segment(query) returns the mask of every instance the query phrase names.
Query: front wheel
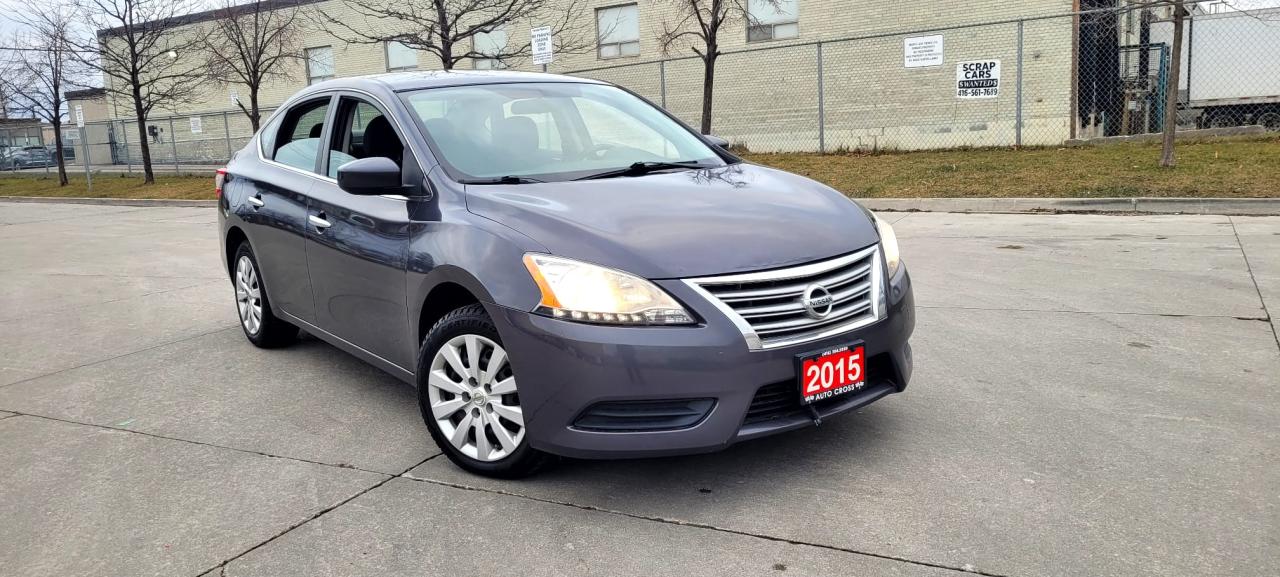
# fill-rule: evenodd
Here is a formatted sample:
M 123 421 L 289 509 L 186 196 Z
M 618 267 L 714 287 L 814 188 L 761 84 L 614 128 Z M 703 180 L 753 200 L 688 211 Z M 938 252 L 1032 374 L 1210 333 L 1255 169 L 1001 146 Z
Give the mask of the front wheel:
M 479 304 L 459 308 L 447 314 L 431 328 L 423 343 L 417 368 L 418 399 L 423 418 L 435 442 L 451 461 L 463 469 L 480 475 L 502 478 L 519 478 L 533 473 L 548 461 L 548 455 L 532 448 L 529 443 L 516 378 L 496 328 Z

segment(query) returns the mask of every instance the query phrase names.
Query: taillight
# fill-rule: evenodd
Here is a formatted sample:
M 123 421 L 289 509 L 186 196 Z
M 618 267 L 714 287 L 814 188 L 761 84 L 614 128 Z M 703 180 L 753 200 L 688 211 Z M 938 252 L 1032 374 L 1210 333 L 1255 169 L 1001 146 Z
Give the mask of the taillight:
M 220 199 L 223 191 L 223 187 L 226 179 L 227 172 L 226 168 L 220 168 L 216 170 L 215 179 L 215 199 Z

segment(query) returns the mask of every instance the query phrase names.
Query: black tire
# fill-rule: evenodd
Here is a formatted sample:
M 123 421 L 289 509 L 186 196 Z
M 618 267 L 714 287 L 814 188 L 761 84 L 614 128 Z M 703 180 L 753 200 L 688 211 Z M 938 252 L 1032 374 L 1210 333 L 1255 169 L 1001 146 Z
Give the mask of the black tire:
M 502 341 L 495 326 L 481 305 L 475 304 L 455 309 L 444 316 L 431 328 L 423 342 L 418 357 L 417 372 L 417 390 L 420 411 L 433 440 L 444 454 L 457 466 L 472 473 L 492 478 L 514 479 L 528 476 L 536 472 L 551 461 L 553 456 L 530 447 L 527 431 L 517 447 L 510 455 L 495 461 L 481 461 L 463 453 L 451 443 L 441 430 L 431 411 L 427 383 L 432 362 L 439 349 L 455 337 L 470 334 L 479 335 L 501 345 Z
M 1269 110 L 1258 115 L 1257 118 L 1256 123 L 1263 126 L 1267 131 L 1274 132 L 1280 132 L 1280 109 L 1276 110 Z
M 1210 117 L 1207 124 L 1209 128 L 1227 128 L 1240 126 L 1244 124 L 1242 119 L 1235 112 L 1219 112 Z
M 261 305 L 261 319 L 256 331 L 252 331 L 242 317 L 240 325 L 246 337 L 251 343 L 260 348 L 277 348 L 286 346 L 296 341 L 298 337 L 298 328 L 274 315 L 262 280 L 262 274 L 254 253 L 247 240 L 239 244 L 231 263 L 232 286 L 234 290 L 237 284 L 237 268 L 242 258 L 247 258 L 253 270 L 260 298 L 256 299 Z M 239 312 L 239 295 L 237 291 L 237 312 Z

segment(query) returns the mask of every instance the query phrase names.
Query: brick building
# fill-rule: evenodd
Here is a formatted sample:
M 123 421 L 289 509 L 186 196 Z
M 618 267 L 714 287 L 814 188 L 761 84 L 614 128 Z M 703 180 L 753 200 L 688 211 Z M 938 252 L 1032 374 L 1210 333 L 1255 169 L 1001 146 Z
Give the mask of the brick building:
M 752 18 L 735 23 L 720 36 L 722 55 L 717 67 L 713 132 L 755 150 L 909 149 L 1024 144 L 1058 144 L 1072 136 L 1077 19 L 1068 14 L 1079 6 L 1071 0 L 852 3 L 830 0 L 782 0 L 779 4 L 748 0 Z M 665 23 L 671 23 L 677 5 L 669 1 L 591 0 L 577 28 L 595 36 L 593 46 L 578 54 L 557 54 L 548 71 L 592 77 L 620 84 L 660 104 L 696 127 L 701 111 L 702 64 L 687 47 L 664 53 L 658 39 Z M 394 44 L 359 44 L 335 37 L 303 17 L 306 58 L 296 64 L 292 79 L 264 88 L 262 104 L 272 107 L 312 81 L 398 70 L 429 70 L 441 67 L 433 55 Z M 201 140 L 231 147 L 249 134 L 247 121 L 239 114 L 221 115 L 232 108 L 232 98 L 247 93 L 243 86 L 212 85 L 200 101 L 153 114 L 155 124 L 178 142 Z M 972 99 L 957 98 L 957 65 L 962 62 L 999 60 L 1003 71 L 998 94 Z M 531 27 L 541 24 L 535 20 L 475 39 L 478 51 L 494 43 L 527 44 Z M 303 9 L 321 11 L 359 26 L 365 24 L 339 0 L 309 1 Z M 914 67 L 903 60 L 908 41 L 929 38 L 937 58 Z M 539 69 L 526 60 L 481 59 L 459 63 L 459 68 Z M 208 34 L 215 14 L 207 11 L 169 23 L 193 34 Z M 108 102 L 112 118 L 129 118 L 127 102 Z M 203 55 L 185 53 L 178 57 L 196 63 Z

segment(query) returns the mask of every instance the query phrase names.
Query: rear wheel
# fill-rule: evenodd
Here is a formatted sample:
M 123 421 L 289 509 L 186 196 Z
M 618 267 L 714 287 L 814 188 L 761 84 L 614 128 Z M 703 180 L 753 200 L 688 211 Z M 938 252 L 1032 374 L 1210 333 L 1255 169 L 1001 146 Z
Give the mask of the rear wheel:
M 549 456 L 529 446 L 516 378 L 495 326 L 480 305 L 470 305 L 450 312 L 434 325 L 424 340 L 420 353 L 417 374 L 418 399 L 423 418 L 435 442 L 450 460 L 460 467 L 477 474 L 502 478 L 516 478 L 530 475 L 547 462 Z
M 261 348 L 275 348 L 285 346 L 295 341 L 298 335 L 298 328 L 274 316 L 262 279 L 256 258 L 248 241 L 240 243 L 234 258 L 233 278 L 237 307 L 243 332 L 250 342 Z
M 1263 126 L 1270 132 L 1280 132 L 1280 110 L 1270 110 L 1258 115 L 1256 123 Z
M 1226 128 L 1239 126 L 1243 124 L 1240 118 L 1237 114 L 1230 112 L 1220 112 L 1214 114 L 1208 119 L 1208 128 Z

